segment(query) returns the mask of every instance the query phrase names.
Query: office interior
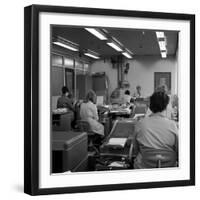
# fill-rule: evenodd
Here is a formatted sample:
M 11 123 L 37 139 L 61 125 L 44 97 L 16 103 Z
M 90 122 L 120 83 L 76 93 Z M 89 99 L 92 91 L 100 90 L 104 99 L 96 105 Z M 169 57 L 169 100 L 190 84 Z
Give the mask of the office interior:
M 176 99 L 175 106 L 171 105 L 172 109 L 176 109 L 175 115 L 170 115 L 170 120 L 173 120 L 178 125 L 178 64 L 179 57 L 178 44 L 178 31 L 163 30 L 129 29 L 102 27 L 83 27 L 59 25 L 51 25 L 51 32 L 51 98 L 51 173 L 81 172 L 119 170 L 135 170 L 134 161 L 135 157 L 134 144 L 135 130 L 136 124 L 145 118 L 149 109 L 149 102 L 150 97 L 161 83 L 167 85 L 167 95 Z M 103 127 L 103 136 L 99 141 L 94 139 L 96 134 L 91 130 L 90 125 L 86 120 L 81 119 L 80 114 L 81 105 L 86 99 L 87 93 L 92 90 L 96 95 L 96 100 L 95 104 L 98 114 L 98 121 Z M 64 85 L 68 88 L 70 97 L 72 101 L 73 111 L 66 107 L 58 108 L 58 100 L 62 95 L 62 89 Z M 153 168 L 162 167 L 165 157 L 160 154 L 153 156 Z M 124 95 L 127 90 L 130 92 L 131 100 L 130 102 L 125 101 Z M 139 86 L 141 94 L 137 96 L 137 90 Z

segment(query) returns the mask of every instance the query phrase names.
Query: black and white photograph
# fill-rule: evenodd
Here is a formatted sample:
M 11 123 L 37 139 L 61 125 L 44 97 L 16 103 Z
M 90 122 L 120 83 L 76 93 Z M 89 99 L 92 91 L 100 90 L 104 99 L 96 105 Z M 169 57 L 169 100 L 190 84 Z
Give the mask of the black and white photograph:
M 118 190 L 195 185 L 195 146 L 194 129 L 195 125 L 194 116 L 195 103 L 194 96 L 195 86 L 194 57 L 194 16 L 187 14 L 163 13 L 104 9 L 33 5 L 25 8 L 25 119 L 27 119 L 24 136 L 25 158 L 24 164 L 25 174 L 24 180 L 26 193 L 33 195 Z
M 179 31 L 140 29 L 125 29 L 101 27 L 80 27 L 51 25 L 51 106 L 52 112 L 51 147 L 52 173 L 95 171 L 110 170 L 126 170 L 179 167 L 179 153 L 178 149 L 179 137 L 179 122 L 178 117 L 179 113 L 178 68 L 178 39 Z

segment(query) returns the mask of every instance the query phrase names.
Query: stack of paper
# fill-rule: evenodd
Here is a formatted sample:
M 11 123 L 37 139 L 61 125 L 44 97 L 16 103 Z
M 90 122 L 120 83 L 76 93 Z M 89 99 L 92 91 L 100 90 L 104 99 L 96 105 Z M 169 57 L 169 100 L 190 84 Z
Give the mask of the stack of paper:
M 110 138 L 109 143 L 108 141 L 108 145 L 119 146 L 124 147 L 126 143 L 127 139 L 128 138 Z
M 97 96 L 97 100 L 96 104 L 99 105 L 103 105 L 104 101 L 104 96 Z
M 68 111 L 67 108 L 58 108 L 56 109 L 55 109 L 52 111 L 54 115 L 55 114 L 62 114 L 67 112 Z
M 135 114 L 134 118 L 132 119 L 136 119 L 145 117 L 145 114 Z
M 120 162 L 114 161 L 116 162 L 113 162 L 107 166 L 111 167 L 123 167 L 124 166 L 124 162 Z

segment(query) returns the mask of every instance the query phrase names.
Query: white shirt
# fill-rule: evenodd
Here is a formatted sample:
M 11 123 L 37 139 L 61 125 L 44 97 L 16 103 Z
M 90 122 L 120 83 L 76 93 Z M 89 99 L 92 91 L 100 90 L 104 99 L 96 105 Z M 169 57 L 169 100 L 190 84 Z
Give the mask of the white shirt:
M 82 120 L 87 120 L 90 125 L 91 130 L 96 133 L 103 136 L 104 134 L 104 126 L 100 123 L 98 122 L 98 118 L 99 119 L 96 105 L 90 101 L 86 102 L 88 103 L 82 103 L 81 105 L 80 112 L 80 116 Z
M 141 145 L 145 148 L 146 147 L 156 149 L 167 149 L 172 150 L 174 145 L 175 145 L 175 137 L 177 137 L 178 131 L 176 124 L 174 121 L 170 120 L 163 115 L 163 113 L 154 113 L 147 117 L 146 117 L 139 122 L 138 122 L 136 130 L 137 134 L 136 139 L 140 145 Z
M 88 103 L 83 103 L 81 104 L 80 115 L 82 119 L 87 120 L 89 118 L 91 118 L 97 120 L 99 119 L 97 110 L 97 106 L 93 103 L 90 101 L 86 102 Z
M 174 152 L 177 152 L 178 148 L 178 130 L 175 122 L 171 120 L 170 120 L 163 115 L 163 113 L 154 113 L 147 117 L 146 117 L 137 123 L 136 128 L 136 139 L 135 137 L 136 144 L 139 148 L 139 151 L 135 160 L 135 165 L 134 163 L 135 168 L 145 168 L 144 164 L 142 160 L 142 152 L 148 149 L 166 150 Z
M 130 103 L 130 101 L 132 97 L 129 95 L 124 94 L 123 101 L 123 103 L 127 104 L 125 103 Z

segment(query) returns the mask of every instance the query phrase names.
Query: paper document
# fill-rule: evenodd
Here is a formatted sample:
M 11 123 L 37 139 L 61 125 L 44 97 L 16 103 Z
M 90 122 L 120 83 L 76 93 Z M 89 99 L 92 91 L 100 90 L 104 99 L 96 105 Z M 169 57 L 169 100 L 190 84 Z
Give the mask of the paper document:
M 128 138 L 110 138 L 109 143 L 108 141 L 108 145 L 114 145 L 124 147 L 126 143 L 127 139 Z
M 69 110 L 66 108 L 58 108 L 56 109 L 55 109 L 52 111 L 54 115 L 55 114 L 62 114 L 67 112 Z
M 97 100 L 96 104 L 99 105 L 103 105 L 104 101 L 104 96 L 97 96 Z
M 116 162 L 113 162 L 107 166 L 111 167 L 123 167 L 124 166 L 124 162 L 120 162 L 114 161 Z
M 145 117 L 145 114 L 135 114 L 134 118 L 132 119 L 135 119 Z

